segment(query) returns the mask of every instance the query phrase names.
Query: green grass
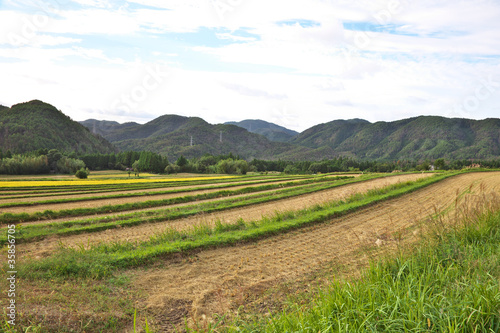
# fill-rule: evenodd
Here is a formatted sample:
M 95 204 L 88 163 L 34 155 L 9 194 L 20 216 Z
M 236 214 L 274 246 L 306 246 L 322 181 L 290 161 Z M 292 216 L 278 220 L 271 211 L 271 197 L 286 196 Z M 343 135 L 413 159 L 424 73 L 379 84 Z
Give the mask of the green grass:
M 400 196 L 437 182 L 452 175 L 447 174 L 421 180 L 393 185 L 383 189 L 371 191 L 363 196 L 356 196 L 351 200 L 336 202 L 297 212 L 289 212 L 277 214 L 274 218 L 265 218 L 259 221 L 241 221 L 235 225 L 224 225 L 220 223 L 213 228 L 206 226 L 194 227 L 190 230 L 180 232 L 171 230 L 148 241 L 139 243 L 123 242 L 94 246 L 90 250 L 78 249 L 62 249 L 57 253 L 47 258 L 31 262 L 19 268 L 21 276 L 35 278 L 51 278 L 55 276 L 102 278 L 113 274 L 117 269 L 141 266 L 154 262 L 157 258 L 168 255 L 211 247 L 228 246 L 247 241 L 251 241 L 290 231 L 298 228 L 317 223 L 326 222 L 331 219 L 357 210 L 379 202 Z
M 14 194 L 21 191 L 27 194 L 48 193 L 56 193 L 59 191 L 68 191 L 75 192 L 87 190 L 99 191 L 100 190 L 129 190 L 138 189 L 161 188 L 184 186 L 192 186 L 217 183 L 218 184 L 229 183 L 241 181 L 264 180 L 269 180 L 270 176 L 240 176 L 228 179 L 221 179 L 193 180 L 187 180 L 180 182 L 166 182 L 162 181 L 146 183 L 130 184 L 105 184 L 70 186 L 72 185 L 50 186 L 31 186 L 9 187 L 0 187 L 0 194 L 4 195 L 9 194 Z M 312 176 L 293 176 L 273 175 L 272 178 L 279 180 L 309 178 Z M 8 180 L 11 181 L 26 181 L 21 178 L 16 180 Z M 120 179 L 128 179 L 126 178 L 117 178 Z
M 67 198 L 26 202 L 6 203 L 0 204 L 0 208 L 32 206 L 36 206 L 50 204 L 57 204 L 78 202 L 87 201 L 91 201 L 111 199 L 148 196 L 154 197 L 159 195 L 183 193 L 205 190 L 228 188 L 245 185 L 239 182 L 238 183 L 204 187 L 195 187 L 151 192 L 129 193 L 125 193 L 110 195 L 85 197 L 79 198 Z M 269 181 L 263 181 L 254 183 L 251 185 L 258 184 L 268 184 L 256 187 L 249 187 L 243 190 L 250 192 L 257 191 L 279 188 L 282 187 L 288 187 L 327 181 L 331 180 L 331 179 L 325 177 L 279 184 L 270 184 Z M 235 190 L 235 193 L 239 194 L 241 193 Z M 341 177 L 345 179 L 349 177 Z M 222 192 L 225 196 L 225 192 Z
M 283 184 L 275 184 L 263 185 L 256 187 L 249 187 L 232 191 L 226 190 L 196 195 L 190 195 L 168 199 L 150 200 L 143 202 L 130 203 L 117 205 L 109 205 L 92 208 L 80 208 L 61 210 L 57 211 L 47 210 L 30 214 L 26 213 L 4 213 L 0 215 L 0 223 L 13 223 L 34 221 L 76 216 L 81 216 L 112 213 L 151 208 L 176 204 L 192 202 L 249 193 L 270 190 L 278 188 L 297 187 L 297 182 L 290 182 Z M 305 184 L 305 187 L 315 186 L 314 183 L 338 180 L 352 177 L 335 177 L 336 179 L 331 178 L 325 179 L 316 179 L 299 182 Z M 367 176 L 370 177 L 381 177 L 380 176 Z M 354 181 L 360 181 L 359 178 Z M 365 180 L 372 178 L 364 178 Z M 327 187 L 332 185 L 324 185 Z M 304 193 L 308 193 L 306 190 Z
M 202 213 L 209 213 L 263 203 L 329 189 L 362 180 L 358 178 L 355 180 L 345 180 L 339 179 L 335 182 L 331 178 L 328 184 L 311 185 L 288 188 L 268 193 L 255 194 L 237 198 L 221 199 L 216 201 L 196 204 L 180 207 L 143 212 L 132 213 L 118 216 L 94 218 L 83 220 L 60 222 L 23 226 L 18 226 L 17 239 L 18 243 L 23 242 L 42 239 L 46 236 L 53 234 L 61 235 L 71 235 L 92 232 L 96 232 L 119 227 L 129 227 L 138 225 L 144 223 L 154 223 L 178 219 L 191 216 Z M 167 200 L 172 204 L 173 203 L 196 201 L 206 197 L 200 196 L 194 199 L 190 196 Z M 0 244 L 5 244 L 7 240 L 7 235 L 0 235 Z M 226 191 L 222 196 L 219 191 L 214 194 L 214 197 L 226 197 Z M 245 193 L 247 189 L 242 189 L 240 194 Z M 4 223 L 7 223 L 7 218 Z
M 360 279 L 353 282 L 334 280 L 327 290 L 319 290 L 317 298 L 306 308 L 295 304 L 289 309 L 268 319 L 262 319 L 256 322 L 246 322 L 237 320 L 225 329 L 229 332 L 378 332 L 500 332 L 500 212 L 491 210 L 479 216 L 473 215 L 450 229 L 445 229 L 437 222 L 437 228 L 432 237 L 426 240 L 413 251 L 399 254 L 396 258 L 372 264 Z
M 135 186 L 131 187 L 127 186 L 114 186 L 110 188 L 103 189 L 102 187 L 96 187 L 85 190 L 80 190 L 74 187 L 71 187 L 66 190 L 48 191 L 23 191 L 21 196 L 19 192 L 1 193 L 0 200 L 17 199 L 28 199 L 37 194 L 43 194 L 44 197 L 54 197 L 68 195 L 91 194 L 104 194 L 108 192 L 113 192 L 137 190 L 145 190 L 145 191 L 154 189 L 174 187 L 172 184 L 166 186 L 163 184 L 157 184 L 153 186 Z M 290 180 L 294 180 L 294 178 L 273 179 L 275 178 L 266 180 L 254 179 L 238 180 L 233 182 L 215 183 L 219 185 L 200 187 L 189 187 L 194 185 L 175 184 L 175 187 L 184 187 L 183 189 L 173 190 L 166 190 L 164 193 L 173 193 L 174 191 L 185 192 L 193 191 L 201 189 L 226 188 L 250 184 L 262 184 Z M 33 203 L 27 201 L 26 206 L 33 205 Z M 141 193 L 137 193 L 138 196 L 143 195 L 148 192 L 143 192 Z M 110 198 L 113 196 L 103 196 L 103 198 Z M 153 194 L 163 193 L 159 191 Z M 304 179 L 302 178 L 297 178 L 297 180 Z M 2 206 L 7 207 L 4 203 Z

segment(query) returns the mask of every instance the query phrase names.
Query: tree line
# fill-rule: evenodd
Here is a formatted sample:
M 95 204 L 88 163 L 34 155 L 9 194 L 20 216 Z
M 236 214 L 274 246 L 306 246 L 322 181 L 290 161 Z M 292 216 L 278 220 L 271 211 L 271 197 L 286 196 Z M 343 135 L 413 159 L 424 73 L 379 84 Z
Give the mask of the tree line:
M 85 167 L 85 163 L 73 154 L 67 156 L 55 149 L 39 149 L 39 150 L 21 155 L 19 154 L 13 155 L 9 150 L 4 154 L 0 149 L 0 174 L 20 175 L 35 174 L 61 173 L 64 174 L 73 174 L 77 171 Z
M 245 174 L 250 171 L 250 164 L 245 160 L 232 154 L 214 156 L 208 154 L 198 158 L 188 159 L 181 155 L 177 160 L 172 162 L 168 161 L 167 157 L 151 152 L 123 152 L 115 154 L 91 154 L 80 156 L 90 170 L 103 170 L 107 169 L 124 170 L 130 169 L 136 172 L 142 172 L 163 173 L 170 174 L 183 172 L 198 173 L 214 173 L 237 174 Z
M 29 153 L 13 155 L 10 151 L 4 152 L 0 151 L 0 174 L 37 174 L 62 173 L 73 174 L 77 171 L 86 168 L 90 170 L 128 170 L 137 172 L 165 173 L 170 174 L 183 172 L 213 174 L 245 174 L 249 172 L 280 172 L 290 174 L 305 174 L 358 171 L 363 172 L 423 171 L 428 170 L 446 170 L 451 169 L 458 170 L 469 167 L 480 165 L 487 168 L 500 168 L 500 159 L 492 160 L 455 160 L 449 161 L 442 159 L 419 161 L 406 160 L 390 161 L 362 161 L 347 157 L 337 157 L 320 161 L 307 161 L 263 160 L 255 159 L 249 162 L 240 157 L 232 154 L 218 155 L 206 155 L 196 158 L 188 159 L 181 155 L 177 160 L 171 162 L 166 157 L 156 153 L 146 151 L 140 152 L 130 151 L 117 153 L 103 154 L 98 153 L 81 155 L 62 153 L 55 149 L 40 149 Z

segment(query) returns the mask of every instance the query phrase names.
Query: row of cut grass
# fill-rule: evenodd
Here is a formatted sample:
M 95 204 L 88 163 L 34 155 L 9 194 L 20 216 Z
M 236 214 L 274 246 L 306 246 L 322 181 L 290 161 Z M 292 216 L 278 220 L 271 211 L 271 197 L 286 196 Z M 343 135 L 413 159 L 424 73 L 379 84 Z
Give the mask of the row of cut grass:
M 0 208 L 19 207 L 29 207 L 50 204 L 58 204 L 102 200 L 122 198 L 139 197 L 149 196 L 151 197 L 168 194 L 186 193 L 203 190 L 221 189 L 226 188 L 249 185 L 244 183 L 238 182 L 239 183 L 234 183 L 210 186 L 206 187 L 190 187 L 172 190 L 168 190 L 151 192 L 127 193 L 99 196 L 93 196 L 78 198 L 72 198 L 54 199 L 37 201 L 8 203 L 0 204 Z M 261 181 L 253 183 L 250 185 L 269 184 L 255 187 L 249 187 L 241 191 L 243 192 L 233 191 L 239 194 L 248 193 L 274 189 L 282 187 L 289 187 L 320 182 L 330 181 L 331 178 L 323 177 L 322 177 L 279 184 L 272 184 L 268 181 Z M 251 189 L 257 189 L 254 191 Z
M 55 211 L 49 210 L 29 214 L 25 213 L 14 214 L 12 213 L 3 213 L 0 217 L 0 223 L 11 223 L 35 221 L 42 220 L 69 217 L 115 213 L 134 210 L 138 210 L 151 208 L 192 202 L 232 196 L 255 192 L 262 192 L 268 186 L 264 185 L 256 188 L 248 188 L 232 191 L 226 190 L 196 195 L 189 195 L 181 197 L 177 197 L 168 199 L 152 200 L 141 202 L 113 205 L 109 205 L 91 208 L 78 208 Z M 332 185 L 321 185 L 309 184 L 283 190 L 281 192 L 291 191 L 290 196 L 298 195 L 318 191 L 336 186 L 336 184 Z M 263 193 L 255 195 L 257 199 L 261 197 L 269 198 L 273 193 Z M 263 202 L 267 200 L 277 200 L 272 198 L 260 200 L 259 202 Z M 241 197 L 235 200 L 242 200 Z
M 2 188 L 0 186 L 0 202 L 5 199 L 29 198 L 32 196 L 42 196 L 47 197 L 56 196 L 86 194 L 104 194 L 110 192 L 118 192 L 143 190 L 145 191 L 157 189 L 168 189 L 173 187 L 178 188 L 187 188 L 195 186 L 202 186 L 230 185 L 238 183 L 242 183 L 247 184 L 264 182 L 274 182 L 291 180 L 309 179 L 317 176 L 289 176 L 276 178 L 248 176 L 242 176 L 236 179 L 224 180 L 213 182 L 199 182 L 201 181 L 191 182 L 187 181 L 180 184 L 176 183 L 168 184 L 169 183 L 151 184 L 132 184 L 131 186 L 119 185 L 106 185 L 89 187 L 75 186 L 67 186 L 56 189 L 50 188 L 47 190 L 37 188 L 37 190 L 30 189 L 27 191 L 20 189 L 15 192 L 1 192 Z
M 177 253 L 212 247 L 233 245 L 240 242 L 251 241 L 282 233 L 309 225 L 328 221 L 331 219 L 383 201 L 398 197 L 436 183 L 457 173 L 449 173 L 413 182 L 402 183 L 389 186 L 384 189 L 372 190 L 361 198 L 357 197 L 356 200 L 336 202 L 324 205 L 319 205 L 301 212 L 292 212 L 280 214 L 274 219 L 265 218 L 260 221 L 242 222 L 235 225 L 221 224 L 212 228 L 202 226 L 188 232 L 180 232 L 172 230 L 157 238 L 152 239 L 148 242 L 136 243 L 125 242 L 110 244 L 102 244 L 93 247 L 89 250 L 64 249 L 50 257 L 23 265 L 20 269 L 22 276 L 34 278 L 68 277 L 73 276 L 99 278 L 112 274 L 115 269 L 135 267 L 150 264 L 160 257 Z
M 136 178 L 134 183 L 128 183 L 118 182 L 119 178 L 115 183 L 112 179 L 108 179 L 106 183 L 98 180 L 92 182 L 88 181 L 80 181 L 81 185 L 76 185 L 77 180 L 69 182 L 67 185 L 57 185 L 56 181 L 50 186 L 45 186 L 41 184 L 33 182 L 33 186 L 29 186 L 30 181 L 25 181 L 27 186 L 8 187 L 4 186 L 5 182 L 0 181 L 0 194 L 8 193 L 14 191 L 26 192 L 37 191 L 43 191 L 50 192 L 62 190 L 72 191 L 105 189 L 114 188 L 112 189 L 128 188 L 132 189 L 144 187 L 145 188 L 150 188 L 180 186 L 190 186 L 206 184 L 223 183 L 227 183 L 244 180 L 262 180 L 269 179 L 269 176 L 255 175 L 246 175 L 244 176 L 226 176 L 226 178 L 216 177 L 196 177 L 176 178 L 150 179 Z M 307 176 L 301 175 L 297 176 L 285 175 L 272 175 L 276 179 L 291 179 L 310 178 L 311 176 Z
M 40 240 L 47 236 L 54 235 L 61 236 L 95 232 L 122 227 L 129 227 L 139 225 L 145 223 L 154 223 L 179 219 L 203 213 L 211 213 L 229 209 L 238 208 L 283 199 L 333 188 L 355 182 L 350 180 L 339 178 L 337 183 L 285 189 L 269 193 L 252 195 L 236 198 L 223 199 L 215 201 L 180 207 L 121 215 L 113 217 L 104 217 L 73 221 L 60 222 L 23 226 L 18 225 L 16 234 L 18 242 L 23 242 Z M 7 243 L 7 236 L 0 234 L 0 244 Z M 358 178 L 357 181 L 363 181 Z
M 136 178 L 124 179 L 120 178 L 114 179 L 97 179 L 75 180 L 53 180 L 41 181 L 17 180 L 1 181 L 1 186 L 7 188 L 30 187 L 40 187 L 63 186 L 79 186 L 112 185 L 121 184 L 125 185 L 128 184 L 151 183 L 174 182 L 209 180 L 210 181 L 222 179 L 229 179 L 237 176 L 225 176 L 201 177 L 177 178 Z
M 83 190 L 73 187 L 67 188 L 66 190 L 48 191 L 9 192 L 5 193 L 0 193 L 0 200 L 15 199 L 22 199 L 26 198 L 28 199 L 34 196 L 54 197 L 68 195 L 91 194 L 98 194 L 112 192 L 120 192 L 142 190 L 146 191 L 151 190 L 175 187 L 176 188 L 182 187 L 188 188 L 192 186 L 200 186 L 200 189 L 203 185 L 220 186 L 239 186 L 237 184 L 255 184 L 269 182 L 276 182 L 281 181 L 305 179 L 305 177 L 296 178 L 294 177 L 284 177 L 279 179 L 273 178 L 261 178 L 257 179 L 251 178 L 241 178 L 237 180 L 229 182 L 213 182 L 200 184 L 196 183 L 170 184 L 171 185 L 161 184 L 147 184 L 147 186 L 136 185 L 131 187 L 127 186 L 94 187 Z M 209 188 L 208 186 L 203 188 Z

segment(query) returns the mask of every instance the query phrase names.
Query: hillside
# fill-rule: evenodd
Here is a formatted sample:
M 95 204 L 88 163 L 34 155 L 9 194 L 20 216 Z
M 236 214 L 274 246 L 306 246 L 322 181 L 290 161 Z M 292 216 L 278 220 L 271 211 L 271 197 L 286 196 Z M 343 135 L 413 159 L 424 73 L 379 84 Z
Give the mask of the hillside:
M 338 120 L 315 126 L 293 137 L 289 142 L 278 142 L 268 139 L 265 134 L 278 141 L 281 135 L 290 135 L 294 132 L 264 121 L 252 120 L 240 122 L 238 126 L 226 124 L 212 125 L 200 118 L 171 115 L 161 116 L 143 125 L 131 122 L 122 124 L 112 121 L 87 120 L 79 124 L 49 104 L 36 100 L 15 105 L 10 108 L 0 106 L 0 149 L 17 153 L 45 148 L 78 153 L 105 153 L 120 150 L 150 151 L 165 154 L 170 160 L 178 158 L 181 154 L 188 158 L 211 154 L 215 155 L 232 153 L 246 159 L 321 160 L 343 155 L 361 160 L 394 160 L 407 159 L 416 160 L 444 158 L 451 159 L 491 159 L 500 157 L 500 119 L 473 120 L 432 116 L 423 116 L 396 121 L 371 123 L 362 119 Z M 251 133 L 241 126 L 246 126 L 262 134 Z
M 247 159 L 274 159 L 281 157 L 296 159 L 302 156 L 314 155 L 314 150 L 306 147 L 295 146 L 290 144 L 270 141 L 264 136 L 249 132 L 243 128 L 233 125 L 222 124 L 212 125 L 200 118 L 194 117 L 185 117 L 174 115 L 163 115 L 143 125 L 135 124 L 124 127 L 120 127 L 115 124 L 105 127 L 111 122 L 103 122 L 87 121 L 81 122 L 90 128 L 99 128 L 105 138 L 112 142 L 121 150 L 147 150 L 167 155 L 170 160 L 178 158 L 181 154 L 188 158 L 201 156 L 208 153 L 216 155 L 232 153 Z M 222 133 L 222 143 L 220 139 Z
M 452 159 L 467 159 L 471 158 L 484 159 L 496 158 L 500 156 L 500 119 L 487 119 L 478 121 L 468 119 L 448 118 L 433 116 L 423 116 L 391 122 L 380 122 L 372 123 L 362 120 L 338 120 L 328 123 L 315 126 L 305 131 L 293 139 L 291 143 L 312 148 L 328 147 L 338 155 L 349 156 L 361 159 L 383 159 L 387 160 L 410 159 L 434 159 L 442 157 Z
M 14 153 L 21 153 L 29 151 L 37 150 L 41 148 L 56 149 L 67 152 L 86 153 L 107 153 L 116 151 L 115 147 L 103 138 L 92 134 L 87 128 L 74 121 L 51 105 L 37 100 L 14 105 L 10 108 L 0 108 L 0 148 L 4 151 L 10 150 Z
M 101 121 L 93 119 L 78 122 L 90 130 L 92 133 L 100 135 L 104 137 L 111 132 L 121 131 L 127 128 L 138 126 L 139 124 L 134 122 L 130 122 L 122 124 L 115 121 Z
M 278 125 L 261 120 L 244 120 L 239 122 L 226 122 L 225 124 L 238 126 L 244 128 L 250 132 L 262 135 L 268 138 L 269 140 L 279 142 L 285 142 L 289 141 L 294 137 L 300 133 L 297 132 Z

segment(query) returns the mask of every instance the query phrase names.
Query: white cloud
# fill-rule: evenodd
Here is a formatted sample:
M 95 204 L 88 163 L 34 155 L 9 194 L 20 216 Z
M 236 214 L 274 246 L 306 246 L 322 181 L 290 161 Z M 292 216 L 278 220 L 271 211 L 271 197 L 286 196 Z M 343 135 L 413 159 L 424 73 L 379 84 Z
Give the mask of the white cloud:
M 449 0 L 412 2 L 400 0 L 397 8 L 392 7 L 393 0 L 363 0 L 354 2 L 345 0 L 244 0 L 238 1 L 158 0 L 110 1 L 78 0 L 76 5 L 65 1 L 56 7 L 49 7 L 47 2 L 19 4 L 12 1 L 5 1 L 5 9 L 0 9 L 0 36 L 0 72 L 9 79 L 0 82 L 0 100 L 13 104 L 37 98 L 53 104 L 77 120 L 89 118 L 144 121 L 149 118 L 169 113 L 201 117 L 213 123 L 250 118 L 261 118 L 299 130 L 334 119 L 363 118 L 371 121 L 400 119 L 421 114 L 456 115 L 478 118 L 498 116 L 496 106 L 500 101 L 500 86 L 485 98 L 478 99 L 475 94 L 490 74 L 500 81 L 500 68 L 495 61 L 499 57 L 500 5 L 495 1 L 458 2 Z M 170 74 L 157 86 L 147 77 L 156 64 L 170 65 Z M 382 23 L 388 23 L 385 31 L 370 32 L 344 29 L 344 22 L 374 27 Z M 133 94 L 139 99 L 129 105 L 115 102 Z M 14 42 L 11 36 L 18 36 L 21 43 Z M 223 10 L 213 4 L 226 4 Z M 184 39 L 186 31 L 192 39 Z

